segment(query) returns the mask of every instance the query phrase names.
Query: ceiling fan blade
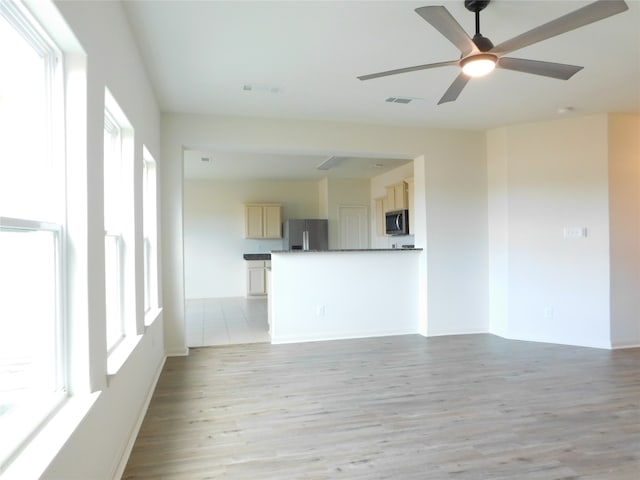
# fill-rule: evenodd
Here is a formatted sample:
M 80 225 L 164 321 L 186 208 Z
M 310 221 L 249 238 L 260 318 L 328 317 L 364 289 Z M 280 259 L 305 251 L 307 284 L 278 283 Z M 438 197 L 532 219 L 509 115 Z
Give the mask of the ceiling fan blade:
M 460 73 L 439 101 L 438 104 L 439 105 L 443 103 L 451 102 L 455 101 L 470 79 L 466 74 Z
M 560 79 L 567 80 L 584 68 L 582 66 L 578 66 L 548 62 L 515 58 L 505 57 L 501 57 L 497 63 L 497 67 L 510 70 Z
M 421 17 L 429 23 L 461 51 L 463 57 L 477 50 L 477 47 L 469 36 L 444 6 L 424 6 L 415 10 Z
M 599 0 L 581 8 L 535 28 L 502 43 L 494 47 L 491 52 L 499 55 L 509 53 L 523 48 L 527 46 L 547 39 L 562 34 L 627 10 L 628 8 L 624 0 Z
M 457 60 L 451 60 L 453 61 L 448 61 L 408 67 L 392 70 L 376 73 L 360 76 L 356 77 L 360 80 L 367 80 L 386 76 L 416 71 L 447 66 L 459 65 Z

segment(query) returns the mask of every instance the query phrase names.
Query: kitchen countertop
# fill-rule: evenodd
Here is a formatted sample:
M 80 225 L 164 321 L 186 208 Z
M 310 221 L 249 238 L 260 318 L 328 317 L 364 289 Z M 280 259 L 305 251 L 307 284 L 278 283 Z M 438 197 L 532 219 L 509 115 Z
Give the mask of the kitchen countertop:
M 343 249 L 321 250 L 303 250 L 299 249 L 291 250 L 274 250 L 271 252 L 277 254 L 286 253 L 325 253 L 348 252 L 385 252 L 408 251 L 420 251 L 424 249 L 420 248 L 378 248 L 376 249 Z M 243 253 L 243 258 L 248 261 L 255 260 L 271 260 L 271 253 Z
M 244 259 L 249 261 L 254 260 L 270 260 L 271 258 L 271 254 L 269 253 L 246 253 L 242 255 Z
M 422 251 L 422 248 L 379 248 L 377 249 L 342 249 L 320 250 L 274 250 L 271 252 L 277 254 L 286 253 L 325 253 L 348 252 L 386 252 L 409 251 Z

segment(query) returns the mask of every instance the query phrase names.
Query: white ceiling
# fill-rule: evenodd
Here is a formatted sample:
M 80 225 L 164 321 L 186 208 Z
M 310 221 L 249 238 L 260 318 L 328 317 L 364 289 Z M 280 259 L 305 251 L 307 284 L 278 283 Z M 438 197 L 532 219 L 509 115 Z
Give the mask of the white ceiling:
M 327 177 L 332 178 L 371 178 L 410 162 L 413 159 L 396 159 L 364 157 L 342 156 L 323 154 L 312 154 L 304 153 L 225 150 L 208 148 L 210 149 L 184 149 L 184 177 L 188 179 L 211 179 L 215 178 L 236 179 L 256 178 L 263 179 L 319 179 Z M 340 164 L 328 170 L 321 170 L 316 167 L 333 156 L 341 159 Z
M 440 127 L 484 130 L 504 125 L 558 118 L 558 108 L 571 107 L 570 115 L 610 112 L 640 113 L 640 0 L 626 0 L 630 10 L 520 50 L 509 56 L 585 66 L 583 70 L 567 81 L 503 70 L 470 82 L 455 103 L 435 105 L 458 73 L 455 66 L 391 76 L 362 82 L 356 76 L 397 68 L 456 59 L 460 52 L 414 11 L 418 6 L 443 4 L 472 37 L 474 30 L 474 15 L 463 7 L 463 0 L 409 1 L 146 1 L 123 2 L 163 111 L 192 113 L 342 121 L 366 123 Z M 496 44 L 590 3 L 586 1 L 539 0 L 535 1 L 493 0 L 481 14 L 481 32 Z M 236 156 L 237 171 L 228 165 L 225 176 L 237 176 L 253 162 L 261 163 L 257 152 L 245 152 L 243 161 L 238 160 L 241 152 L 218 152 L 200 147 L 189 154 L 194 158 Z M 334 152 L 322 152 L 318 155 L 292 155 L 279 161 L 269 157 L 271 177 L 281 167 L 283 173 L 294 168 L 286 159 L 307 165 L 307 175 L 314 173 L 315 165 Z M 415 98 L 410 104 L 384 102 L 389 97 Z M 380 159 L 360 160 L 367 170 Z

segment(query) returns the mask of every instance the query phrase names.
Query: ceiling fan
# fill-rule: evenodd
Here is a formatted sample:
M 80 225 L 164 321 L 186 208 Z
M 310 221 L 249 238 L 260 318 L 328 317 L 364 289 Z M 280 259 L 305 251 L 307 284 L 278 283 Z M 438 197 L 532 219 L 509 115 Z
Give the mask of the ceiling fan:
M 414 10 L 461 51 L 460 59 L 414 66 L 365 75 L 356 78 L 366 80 L 403 73 L 447 66 L 459 66 L 462 70 L 437 104 L 455 101 L 463 89 L 471 78 L 488 74 L 495 68 L 499 68 L 567 80 L 584 67 L 541 61 L 507 57 L 505 55 L 530 45 L 567 32 L 622 12 L 629 9 L 624 0 L 598 0 L 581 8 L 528 31 L 496 46 L 486 37 L 480 33 L 480 12 L 489 4 L 491 0 L 465 0 L 464 4 L 467 9 L 475 13 L 475 34 L 472 39 L 464 30 L 444 6 L 424 6 Z

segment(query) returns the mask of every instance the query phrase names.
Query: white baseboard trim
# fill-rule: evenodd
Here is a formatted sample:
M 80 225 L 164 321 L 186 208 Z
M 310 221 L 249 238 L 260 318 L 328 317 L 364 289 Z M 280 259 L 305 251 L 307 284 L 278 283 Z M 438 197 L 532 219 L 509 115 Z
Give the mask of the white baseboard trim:
M 509 340 L 540 343 L 568 346 L 599 349 L 606 350 L 611 350 L 612 348 L 610 344 L 595 344 L 584 342 L 576 342 L 572 341 L 570 342 L 565 339 L 550 338 L 529 336 L 516 333 L 517 334 L 504 335 L 490 332 L 502 338 Z
M 484 334 L 491 334 L 491 332 L 487 330 L 467 330 L 463 331 L 444 331 L 428 332 L 427 335 L 422 336 L 431 337 L 446 336 L 457 335 L 461 335 Z
M 640 348 L 640 343 L 615 343 L 617 344 L 612 344 L 611 349 L 614 350 L 619 350 L 635 348 Z
M 156 372 L 153 380 L 142 407 L 139 413 L 137 421 L 132 429 L 131 434 L 119 463 L 115 472 L 113 478 L 122 478 L 125 469 L 143 421 L 151 401 L 164 366 L 167 358 L 165 355 Z
M 282 344 L 313 342 L 337 340 L 341 340 L 367 338 L 418 334 L 418 332 L 414 330 L 400 330 L 398 331 L 368 332 L 356 332 L 324 333 L 312 336 L 278 337 L 273 338 L 271 343 L 275 345 Z
M 183 348 L 185 349 L 167 351 L 166 354 L 167 357 L 189 356 L 189 348 Z

